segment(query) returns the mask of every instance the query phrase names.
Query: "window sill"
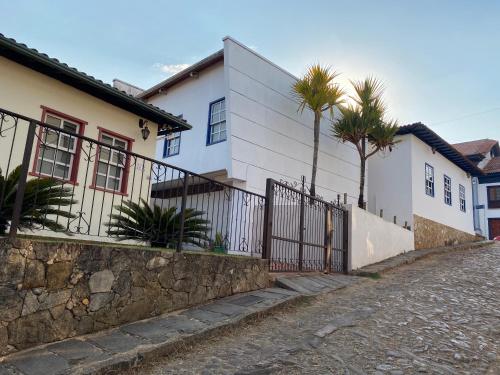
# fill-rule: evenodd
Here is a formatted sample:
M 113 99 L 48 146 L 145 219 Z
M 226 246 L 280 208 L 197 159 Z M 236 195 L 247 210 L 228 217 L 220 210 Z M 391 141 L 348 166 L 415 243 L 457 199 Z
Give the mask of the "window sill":
M 65 180 L 60 178 L 54 177 L 49 176 L 34 172 L 31 171 L 27 174 L 30 176 L 40 178 L 51 178 L 62 183 L 63 184 L 67 184 L 75 186 L 79 186 L 79 183 L 75 181 L 71 180 Z
M 163 155 L 163 159 L 169 158 L 175 156 L 179 155 L 181 153 L 175 153 L 177 154 Z
M 225 140 L 221 140 L 216 142 L 211 143 L 207 143 L 206 146 L 216 145 L 217 144 L 221 143 L 226 142 L 227 139 L 223 139 Z
M 100 191 L 105 193 L 109 193 L 114 195 L 123 196 L 127 197 L 129 193 L 117 191 L 103 188 L 95 186 L 96 185 L 90 185 L 89 188 L 94 190 L 96 191 Z

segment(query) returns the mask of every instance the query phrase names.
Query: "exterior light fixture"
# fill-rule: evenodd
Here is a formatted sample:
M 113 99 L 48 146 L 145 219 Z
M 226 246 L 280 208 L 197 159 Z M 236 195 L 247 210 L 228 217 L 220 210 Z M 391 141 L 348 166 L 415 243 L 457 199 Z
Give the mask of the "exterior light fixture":
M 145 140 L 149 137 L 150 133 L 150 130 L 147 125 L 148 121 L 147 120 L 139 119 L 139 127 L 141 130 L 141 132 L 143 140 Z

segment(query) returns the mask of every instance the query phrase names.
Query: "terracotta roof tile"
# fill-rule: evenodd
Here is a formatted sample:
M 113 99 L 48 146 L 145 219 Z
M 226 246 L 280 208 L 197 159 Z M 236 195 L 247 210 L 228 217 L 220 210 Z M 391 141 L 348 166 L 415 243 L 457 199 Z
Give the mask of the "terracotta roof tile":
M 461 153 L 467 156 L 479 154 L 485 154 L 489 152 L 498 142 L 498 141 L 490 139 L 483 139 L 479 140 L 471 141 L 455 144 L 452 145 Z
M 500 171 L 500 157 L 493 157 L 483 169 L 484 172 L 487 173 L 499 173 Z

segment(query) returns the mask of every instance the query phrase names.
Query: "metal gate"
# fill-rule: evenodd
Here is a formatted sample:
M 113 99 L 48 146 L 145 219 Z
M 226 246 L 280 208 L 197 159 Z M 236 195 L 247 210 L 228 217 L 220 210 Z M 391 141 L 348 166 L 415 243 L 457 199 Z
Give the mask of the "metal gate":
M 310 271 L 347 272 L 348 253 L 348 233 L 347 220 L 348 212 L 340 204 L 330 203 L 319 198 L 306 194 L 304 189 L 300 190 L 283 183 L 268 178 L 266 188 L 266 203 L 264 229 L 264 248 L 263 257 L 269 259 L 271 271 L 302 272 Z

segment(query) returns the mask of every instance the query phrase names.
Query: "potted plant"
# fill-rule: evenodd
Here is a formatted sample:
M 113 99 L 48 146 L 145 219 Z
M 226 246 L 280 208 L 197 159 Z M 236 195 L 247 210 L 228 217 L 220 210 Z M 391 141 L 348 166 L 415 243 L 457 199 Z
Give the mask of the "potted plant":
M 221 232 L 217 232 L 215 236 L 215 238 L 212 243 L 212 251 L 216 253 L 219 253 L 224 254 L 228 251 L 226 251 L 225 242 L 223 236 Z

